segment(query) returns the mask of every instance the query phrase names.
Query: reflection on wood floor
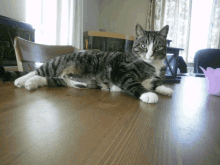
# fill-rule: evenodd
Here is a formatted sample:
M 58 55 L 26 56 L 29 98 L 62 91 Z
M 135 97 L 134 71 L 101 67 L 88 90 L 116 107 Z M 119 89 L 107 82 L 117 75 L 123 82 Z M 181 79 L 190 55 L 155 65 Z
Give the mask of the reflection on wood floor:
M 171 165 L 199 164 L 212 165 L 219 164 L 219 131 L 220 123 L 219 116 L 220 98 L 208 94 L 205 89 L 205 79 L 193 77 L 184 77 L 180 84 L 166 85 L 174 89 L 174 95 L 170 97 L 159 95 L 159 102 L 156 104 L 146 104 L 133 98 L 126 94 L 118 92 L 108 92 L 99 90 L 66 88 L 51 88 L 43 87 L 33 91 L 28 91 L 22 87 L 21 89 L 14 87 L 13 83 L 0 83 L 0 127 L 1 131 L 0 136 L 0 164 L 37 164 L 74 164 L 78 165 L 85 164 L 93 165 L 98 164 L 102 165 L 106 164 L 135 165 L 158 165 L 162 164 Z

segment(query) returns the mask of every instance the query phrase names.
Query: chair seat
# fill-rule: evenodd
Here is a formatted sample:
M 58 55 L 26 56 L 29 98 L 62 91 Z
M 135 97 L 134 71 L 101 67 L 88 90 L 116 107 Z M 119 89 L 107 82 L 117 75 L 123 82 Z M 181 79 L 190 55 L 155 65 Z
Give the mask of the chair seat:
M 218 68 L 220 68 L 220 49 L 202 49 L 198 51 L 197 51 L 194 58 L 194 73 L 203 73 L 201 69 L 198 67 L 200 66 L 205 69 L 208 67 L 211 67 L 215 69 Z

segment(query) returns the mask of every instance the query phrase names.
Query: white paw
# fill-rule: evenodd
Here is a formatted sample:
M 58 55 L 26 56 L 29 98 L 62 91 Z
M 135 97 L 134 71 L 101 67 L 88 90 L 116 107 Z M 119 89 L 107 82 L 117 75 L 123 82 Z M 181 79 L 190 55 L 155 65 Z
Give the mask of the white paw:
M 110 90 L 109 85 L 102 83 L 100 83 L 101 89 L 101 90 L 105 91 L 109 91 Z
M 24 87 L 25 83 L 27 79 L 23 77 L 19 77 L 21 78 L 17 78 L 14 82 L 14 85 L 20 88 Z
M 26 75 L 19 78 L 14 81 L 14 85 L 20 88 L 24 87 L 25 85 L 25 83 L 27 80 L 35 75 L 35 74 L 34 70 L 33 72 L 31 72 Z
M 28 90 L 33 90 L 38 88 L 38 85 L 37 84 L 30 81 L 27 81 L 25 84 L 25 88 Z
M 173 90 L 169 88 L 162 85 L 160 86 L 158 86 L 155 90 L 156 92 L 161 94 L 164 95 L 171 96 L 173 94 Z
M 101 90 L 105 91 L 109 91 L 109 88 L 105 87 L 102 87 Z
M 110 89 L 111 92 L 118 92 L 122 91 L 121 88 L 117 87 L 119 86 L 113 85 L 112 85 Z
M 36 89 L 40 86 L 44 86 L 47 85 L 47 81 L 46 78 L 39 76 L 35 76 L 27 80 L 25 84 L 25 88 L 28 90 L 32 90 Z
M 147 93 L 142 94 L 140 98 L 140 100 L 141 100 L 146 103 L 157 103 L 158 101 L 158 97 L 155 93 L 151 92 L 147 92 Z

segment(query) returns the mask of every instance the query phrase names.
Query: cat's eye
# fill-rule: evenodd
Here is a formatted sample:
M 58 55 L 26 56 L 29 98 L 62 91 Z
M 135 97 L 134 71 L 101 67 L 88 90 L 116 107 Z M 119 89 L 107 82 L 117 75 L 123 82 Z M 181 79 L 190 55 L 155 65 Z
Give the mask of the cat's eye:
M 144 44 L 143 44 L 140 46 L 144 49 L 146 49 L 148 47 Z

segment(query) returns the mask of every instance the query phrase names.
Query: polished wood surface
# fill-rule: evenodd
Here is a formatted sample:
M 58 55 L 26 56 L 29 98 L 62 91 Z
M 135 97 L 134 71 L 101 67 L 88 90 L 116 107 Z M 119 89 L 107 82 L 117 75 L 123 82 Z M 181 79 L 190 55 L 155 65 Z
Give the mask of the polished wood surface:
M 173 97 L 168 97 L 160 95 L 158 104 L 147 104 L 133 98 L 126 94 L 115 92 L 105 92 L 100 90 L 65 88 L 54 88 L 42 87 L 37 90 L 31 91 L 14 87 L 13 83 L 0 83 L 0 164 L 35 165 L 67 164 L 74 165 L 102 165 L 107 164 L 118 165 L 186 165 L 190 164 L 207 165 L 215 165 L 220 164 L 220 143 L 219 139 L 220 131 L 220 97 L 209 95 L 206 90 L 205 79 L 197 77 L 182 77 L 181 84 L 168 84 L 174 91 Z

